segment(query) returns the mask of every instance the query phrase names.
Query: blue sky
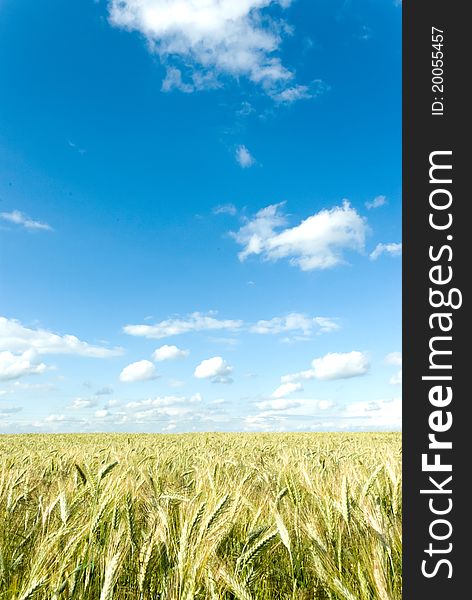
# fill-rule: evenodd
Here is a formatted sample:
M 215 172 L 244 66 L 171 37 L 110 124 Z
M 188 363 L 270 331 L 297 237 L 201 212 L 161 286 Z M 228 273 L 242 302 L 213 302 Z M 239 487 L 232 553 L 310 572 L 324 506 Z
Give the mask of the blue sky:
M 0 431 L 134 431 L 399 429 L 401 420 L 401 9 L 394 0 L 240 0 L 126 0 L 122 2 L 1 0 L 0 9 Z

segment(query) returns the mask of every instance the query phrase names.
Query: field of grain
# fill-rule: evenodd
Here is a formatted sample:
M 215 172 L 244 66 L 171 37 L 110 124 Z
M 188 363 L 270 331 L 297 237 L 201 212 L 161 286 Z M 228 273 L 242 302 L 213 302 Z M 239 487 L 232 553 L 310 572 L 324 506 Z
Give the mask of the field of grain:
M 189 600 L 194 599 L 223 600 L 396 600 L 401 598 L 401 436 L 394 433 L 337 434 L 205 434 L 171 435 L 0 435 L 0 600 Z

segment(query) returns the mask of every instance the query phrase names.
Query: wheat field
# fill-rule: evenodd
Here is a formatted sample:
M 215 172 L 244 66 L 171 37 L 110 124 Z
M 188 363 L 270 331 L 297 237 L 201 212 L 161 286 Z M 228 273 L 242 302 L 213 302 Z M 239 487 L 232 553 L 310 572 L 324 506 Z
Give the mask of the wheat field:
M 401 598 L 401 438 L 399 433 L 264 433 L 246 434 L 205 433 L 174 435 L 134 434 L 0 435 L 0 600 L 236 600 L 396 600 Z

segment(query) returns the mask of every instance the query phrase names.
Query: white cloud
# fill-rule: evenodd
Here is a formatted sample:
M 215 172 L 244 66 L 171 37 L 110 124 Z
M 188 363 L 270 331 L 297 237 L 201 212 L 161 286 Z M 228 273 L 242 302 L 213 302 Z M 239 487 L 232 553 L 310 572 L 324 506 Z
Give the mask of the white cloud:
M 2 422 L 2 427 L 15 427 L 21 430 L 33 427 L 50 429 L 54 431 L 95 431 L 99 429 L 105 431 L 140 431 L 145 430 L 164 431 L 175 428 L 181 431 L 198 430 L 208 431 L 208 422 L 215 423 L 228 423 L 228 417 L 226 412 L 221 406 L 204 401 L 200 393 L 196 393 L 192 395 L 169 395 L 153 397 L 126 402 L 113 400 L 96 407 L 87 413 L 86 417 L 78 418 L 74 415 L 80 414 L 78 410 L 50 415 L 46 418 L 29 423 L 27 427 L 24 423 Z M 91 408 L 87 403 L 77 402 L 78 407 Z
M 287 222 L 287 218 L 280 212 L 283 202 L 278 204 L 270 205 L 258 211 L 253 219 L 247 219 L 245 225 L 237 232 L 231 234 L 237 242 L 246 247 L 238 255 L 241 260 L 245 260 L 250 254 L 261 254 L 265 249 L 267 241 L 274 237 L 274 228 L 284 226 Z
M 25 228 L 29 230 L 43 230 L 52 231 L 52 228 L 49 224 L 31 219 L 26 215 L 20 211 L 14 210 L 10 212 L 0 212 L 0 219 L 20 226 Z
M 232 381 L 230 376 L 233 371 L 233 367 L 229 366 L 223 358 L 219 356 L 217 356 L 204 360 L 195 368 L 194 375 L 196 378 L 205 379 L 209 379 L 214 383 L 231 383 Z
M 331 401 L 323 400 L 319 400 L 317 406 L 320 410 L 327 410 L 333 407 L 334 405 L 335 404 Z
M 255 112 L 255 110 L 253 106 L 247 101 L 243 101 L 241 104 L 240 108 L 236 111 L 236 115 L 240 117 L 247 117 Z
M 387 355 L 384 360 L 386 364 L 397 366 L 402 366 L 402 354 L 399 352 L 392 352 Z M 402 385 L 402 369 L 400 369 L 395 375 L 390 378 L 390 384 L 395 385 Z
M 269 320 L 259 320 L 256 324 L 251 327 L 251 332 L 259 334 L 277 334 L 285 332 L 299 331 L 305 335 L 311 334 L 315 323 L 314 319 L 310 318 L 305 315 L 297 313 L 292 313 L 283 317 L 275 317 Z
M 295 85 L 295 86 L 287 88 L 277 93 L 273 94 L 273 98 L 278 102 L 284 104 L 290 104 L 295 101 L 303 99 L 308 99 L 312 97 L 308 86 L 302 85 Z
M 401 429 L 402 415 L 402 399 L 398 397 L 391 400 L 386 400 L 357 402 L 346 406 L 342 414 L 343 418 L 349 419 L 351 427 L 355 426 L 359 428 L 373 429 L 386 429 L 397 430 Z
M 179 69 L 171 66 L 166 68 L 166 75 L 162 83 L 161 88 L 162 92 L 169 92 L 173 90 L 177 90 L 186 93 L 191 93 L 197 90 L 212 89 L 221 87 L 221 85 L 213 74 L 211 73 L 194 72 L 190 75 L 191 81 L 184 82 L 182 76 L 182 71 Z
M 193 85 L 186 83 L 182 82 L 182 74 L 180 70 L 173 67 L 169 67 L 166 71 L 166 76 L 162 83 L 161 90 L 167 92 L 176 89 L 185 93 L 190 93 L 194 91 Z
M 152 325 L 127 325 L 122 329 L 129 335 L 145 337 L 151 339 L 157 339 L 195 332 L 224 330 L 238 332 L 245 330 L 258 334 L 299 333 L 302 339 L 315 334 L 317 335 L 338 330 L 340 326 L 335 318 L 318 316 L 310 317 L 304 314 L 295 312 L 279 317 L 274 317 L 270 319 L 262 319 L 253 324 L 248 324 L 241 320 L 229 319 L 222 320 L 215 317 L 214 313 L 204 314 L 195 312 L 185 318 L 177 318 L 167 319 Z M 156 356 L 167 354 L 169 358 L 185 356 L 189 353 L 185 350 L 180 350 L 175 346 L 164 345 L 162 350 L 156 351 Z M 209 341 L 233 346 L 238 343 L 238 339 L 223 337 L 209 337 Z M 155 358 L 155 360 L 166 360 L 163 358 Z
M 84 398 L 78 397 L 80 398 L 75 398 L 72 403 L 71 408 L 76 409 L 80 409 L 94 407 L 98 404 L 98 402 L 96 398 Z
M 137 422 L 153 420 L 161 421 L 162 420 L 187 417 L 196 418 L 198 415 L 196 411 L 203 400 L 201 394 L 197 393 L 189 397 L 183 396 L 161 396 L 127 403 L 124 408 L 126 412 L 128 420 Z
M 282 398 L 294 392 L 302 390 L 302 384 L 298 382 L 297 383 L 293 382 L 288 382 L 286 383 L 282 383 L 272 394 L 272 398 Z
M 245 145 L 241 145 L 236 148 L 235 154 L 235 158 L 239 165 L 243 168 L 248 168 L 254 165 L 256 162 L 254 158 L 249 151 Z
M 200 393 L 197 393 L 190 397 L 169 395 L 167 396 L 160 396 L 143 400 L 129 402 L 124 406 L 128 410 L 140 410 L 144 408 L 160 408 L 178 405 L 179 404 L 197 404 L 203 401 Z
M 375 260 L 385 253 L 391 256 L 400 256 L 402 253 L 402 243 L 379 243 L 371 253 L 370 258 L 371 260 Z
M 401 352 L 392 352 L 387 355 L 384 360 L 386 364 L 394 365 L 397 366 L 401 366 L 402 364 L 402 356 Z
M 244 421 L 248 429 L 277 430 L 294 430 L 306 427 L 307 420 L 311 420 L 317 417 L 321 413 L 335 407 L 333 401 L 312 399 L 296 399 L 276 398 L 255 403 L 260 412 L 256 414 L 245 416 Z
M 310 369 L 302 371 L 293 373 L 281 376 L 281 382 L 286 383 L 306 380 L 310 380 L 315 378 L 315 373 L 313 369 Z
M 279 415 L 281 411 L 283 411 L 293 416 L 297 415 L 299 416 L 304 414 L 309 415 L 314 414 L 320 410 L 327 410 L 333 407 L 335 405 L 332 401 L 312 399 L 308 398 L 297 399 L 275 398 L 276 399 L 265 400 L 255 403 L 258 409 L 266 411 L 277 411 Z
M 45 417 L 44 421 L 50 423 L 66 421 L 66 416 L 62 414 L 51 414 L 46 417 Z
M 242 321 L 234 320 L 221 320 L 214 317 L 212 313 L 206 315 L 198 312 L 194 312 L 185 319 L 178 318 L 168 319 L 152 325 L 126 325 L 123 329 L 125 333 L 135 336 L 140 336 L 153 339 L 158 339 L 197 331 L 208 330 L 237 330 L 243 325 Z
M 233 216 L 237 215 L 237 209 L 235 205 L 231 203 L 227 203 L 229 204 L 220 205 L 216 206 L 213 210 L 214 215 L 221 214 L 227 214 Z
M 75 150 L 81 155 L 82 155 L 86 154 L 87 151 L 85 149 L 81 148 L 78 147 L 76 143 L 75 143 L 70 140 L 67 141 L 69 147 L 74 149 Z
M 315 317 L 314 322 L 318 325 L 320 333 L 326 333 L 334 331 L 340 329 L 340 325 L 334 319 L 325 317 Z
M 387 199 L 386 196 L 382 195 L 378 195 L 371 201 L 366 201 L 365 204 L 366 208 L 370 210 L 371 209 L 379 208 L 379 207 L 383 206 L 387 203 Z
M 353 351 L 348 353 L 329 353 L 322 357 L 313 360 L 312 364 L 315 376 L 318 380 L 328 380 L 349 378 L 364 375 L 368 372 L 370 366 L 367 357 L 362 353 L 357 351 Z
M 322 380 L 329 380 L 342 379 L 365 375 L 369 371 L 370 365 L 367 356 L 361 352 L 355 351 L 347 353 L 329 353 L 322 357 L 316 358 L 312 361 L 312 368 L 307 370 L 282 376 L 280 381 L 284 384 L 305 380 L 315 379 Z
M 103 418 L 109 416 L 110 412 L 106 409 L 100 409 L 96 411 L 95 412 L 94 414 L 96 418 Z
M 256 404 L 257 408 L 264 411 L 285 411 L 300 406 L 300 401 L 296 400 L 292 400 L 284 398 L 277 398 L 273 400 L 265 400 L 261 401 Z
M 148 360 L 143 360 L 134 362 L 126 366 L 121 372 L 119 377 L 122 382 L 132 382 L 150 380 L 156 378 L 156 369 L 153 363 Z
M 171 407 L 156 409 L 150 409 L 142 411 L 135 413 L 135 418 L 139 421 L 148 421 L 151 419 L 161 417 L 166 417 L 181 418 L 185 416 L 189 415 L 193 412 L 187 407 L 178 406 L 176 407 Z
M 287 223 L 286 217 L 281 212 L 281 204 L 271 205 L 261 210 L 232 236 L 244 248 L 238 255 L 241 262 L 252 254 L 259 255 L 265 260 L 277 261 L 284 258 L 289 260 L 290 264 L 297 266 L 304 271 L 330 268 L 344 263 L 344 251 L 363 252 L 368 228 L 366 221 L 350 205 L 348 201 L 344 201 L 342 206 L 322 210 L 304 220 L 297 226 L 276 231 Z
M 296 85 L 288 87 L 279 91 L 274 92 L 270 94 L 271 96 L 277 103 L 286 105 L 291 104 L 296 101 L 315 98 L 319 96 L 330 89 L 330 87 L 320 80 L 315 80 L 309 85 Z
M 180 349 L 174 345 L 163 345 L 155 350 L 152 356 L 154 361 L 176 360 L 174 359 L 184 358 L 189 355 L 189 351 Z
M 30 349 L 34 349 L 40 354 L 74 354 L 82 356 L 98 358 L 104 358 L 116 356 L 123 354 L 122 348 L 108 348 L 100 346 L 95 346 L 81 340 L 73 335 L 59 335 L 44 329 L 31 329 L 23 326 L 19 321 L 2 317 L 0 317 L 0 350 L 8 350 L 14 352 L 19 352 Z
M 24 376 L 41 373 L 45 371 L 47 367 L 44 363 L 39 362 L 38 357 L 38 353 L 33 349 L 28 349 L 21 353 L 13 353 L 9 351 L 4 351 L 0 352 L 0 380 L 7 381 L 17 379 Z
M 176 88 L 186 92 L 207 87 L 214 87 L 220 76 L 245 77 L 269 91 L 282 86 L 294 76 L 283 66 L 279 57 L 275 55 L 280 46 L 283 34 L 288 32 L 288 27 L 282 22 L 269 17 L 263 10 L 270 5 L 277 4 L 284 8 L 290 5 L 291 0 L 194 0 L 111 0 L 109 4 L 109 18 L 112 25 L 132 31 L 137 31 L 146 37 L 150 51 L 158 55 L 168 69 L 163 90 Z M 182 82 L 182 75 L 177 76 L 175 71 L 184 68 L 191 83 Z
M 107 408 L 116 407 L 121 405 L 121 403 L 119 400 L 115 399 L 109 399 L 105 404 L 105 405 Z
M 291 313 L 282 317 L 275 317 L 269 320 L 260 320 L 250 328 L 250 332 L 261 334 L 277 334 L 298 331 L 304 336 L 308 336 L 315 332 L 320 333 L 325 333 L 340 329 L 339 325 L 334 319 L 323 317 L 309 317 L 300 313 Z

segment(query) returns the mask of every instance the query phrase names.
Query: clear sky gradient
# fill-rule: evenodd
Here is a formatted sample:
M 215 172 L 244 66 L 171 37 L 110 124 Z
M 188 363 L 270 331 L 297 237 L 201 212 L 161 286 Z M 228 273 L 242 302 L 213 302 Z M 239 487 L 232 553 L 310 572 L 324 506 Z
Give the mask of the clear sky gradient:
M 401 419 L 401 7 L 393 0 L 127 0 L 123 2 L 0 0 L 0 431 L 124 431 L 400 429 Z

